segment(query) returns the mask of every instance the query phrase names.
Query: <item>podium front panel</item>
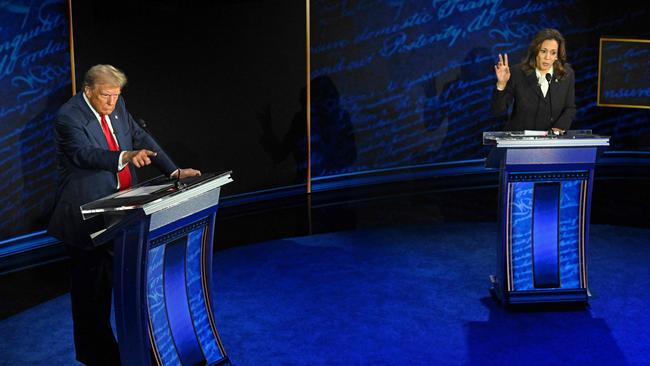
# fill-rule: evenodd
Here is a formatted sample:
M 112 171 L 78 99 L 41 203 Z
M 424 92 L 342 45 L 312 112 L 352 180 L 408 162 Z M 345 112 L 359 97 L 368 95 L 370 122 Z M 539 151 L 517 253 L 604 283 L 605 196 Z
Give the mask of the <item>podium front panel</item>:
M 96 244 L 113 241 L 115 249 L 114 280 L 115 320 L 122 365 L 215 365 L 229 362 L 215 325 L 211 289 L 214 226 L 221 186 L 232 181 L 230 172 L 220 173 L 209 173 L 172 182 L 166 177 L 161 176 L 131 188 L 89 203 L 80 208 L 84 218 L 102 215 L 107 225 L 106 229 L 94 233 L 92 237 Z
M 580 289 L 586 287 L 580 275 L 585 259 L 583 255 L 584 235 L 581 224 L 584 220 L 585 204 L 584 198 L 586 193 L 588 175 L 583 179 L 559 179 L 562 173 L 556 172 L 553 180 L 548 178 L 537 181 L 520 181 L 521 177 L 513 176 L 507 186 L 510 210 L 507 224 L 511 231 L 507 245 L 509 249 L 509 271 L 508 291 L 520 291 L 558 288 L 567 289 Z M 570 172 L 571 177 L 576 173 Z
M 558 136 L 542 131 L 520 131 L 486 132 L 482 135 L 484 144 L 495 146 L 486 160 L 486 168 L 500 168 L 499 197 L 499 226 L 497 252 L 497 273 L 490 277 L 493 292 L 504 304 L 554 302 L 587 302 L 589 295 L 587 276 L 587 250 L 591 194 L 595 165 L 599 152 L 609 144 L 609 137 L 595 135 L 589 130 L 577 130 Z
M 147 299 L 151 333 L 152 348 L 159 363 L 163 365 L 188 364 L 215 364 L 227 358 L 218 335 L 213 317 L 209 281 L 211 277 L 212 241 L 215 210 L 207 210 L 155 231 L 158 235 L 150 239 L 148 254 L 149 261 L 147 265 L 148 279 Z

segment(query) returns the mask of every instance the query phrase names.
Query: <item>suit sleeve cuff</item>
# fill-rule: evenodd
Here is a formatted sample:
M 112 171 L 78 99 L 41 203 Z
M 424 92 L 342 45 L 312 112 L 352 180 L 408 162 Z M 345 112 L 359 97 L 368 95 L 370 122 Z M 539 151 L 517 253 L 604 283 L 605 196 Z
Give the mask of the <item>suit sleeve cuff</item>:
M 118 171 L 120 171 L 129 163 L 122 163 L 123 159 L 123 155 L 127 152 L 126 151 L 122 151 L 119 156 L 118 163 Z

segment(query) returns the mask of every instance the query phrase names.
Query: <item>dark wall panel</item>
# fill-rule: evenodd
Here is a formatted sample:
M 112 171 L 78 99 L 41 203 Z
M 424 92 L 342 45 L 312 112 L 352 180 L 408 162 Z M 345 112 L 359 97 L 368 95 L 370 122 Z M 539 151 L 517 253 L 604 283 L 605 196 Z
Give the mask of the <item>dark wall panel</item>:
M 241 193 L 305 182 L 298 171 L 295 158 L 281 145 L 294 117 L 301 109 L 299 96 L 306 79 L 306 44 L 305 3 L 290 1 L 162 1 L 143 0 L 137 1 L 98 2 L 73 1 L 77 74 L 80 79 L 89 66 L 99 63 L 110 63 L 124 71 L 130 80 L 123 93 L 130 111 L 134 117 L 144 119 L 155 136 L 178 164 L 208 171 L 234 170 L 235 183 L 225 186 L 225 194 Z M 142 176 L 156 175 L 157 171 L 145 170 Z
M 613 149 L 650 151 L 650 111 L 596 107 L 598 41 L 601 36 L 650 38 L 647 20 L 650 13 L 641 2 L 623 0 L 611 6 L 585 0 L 545 1 L 311 0 L 312 176 L 316 178 L 388 168 L 480 158 L 486 153 L 479 140 L 483 131 L 499 129 L 504 122 L 492 116 L 488 102 L 495 80 L 492 66 L 498 53 L 508 52 L 514 62 L 520 60 L 531 38 L 541 27 L 557 27 L 568 39 L 569 59 L 577 73 L 577 118 L 573 126 L 612 136 Z M 179 164 L 207 171 L 233 170 L 236 182 L 225 187 L 228 195 L 305 183 L 307 162 L 305 79 L 306 69 L 305 1 L 235 0 L 222 1 L 138 0 L 91 1 L 73 0 L 73 18 L 78 89 L 83 73 L 95 63 L 110 63 L 124 70 L 130 80 L 123 94 L 134 117 L 146 120 L 152 133 Z M 0 4 L 0 100 L 1 227 L 0 239 L 44 228 L 52 202 L 55 178 L 52 127 L 55 111 L 71 95 L 66 6 L 63 0 L 34 1 L 31 8 L 16 0 Z M 143 179 L 159 174 L 150 168 L 141 173 Z

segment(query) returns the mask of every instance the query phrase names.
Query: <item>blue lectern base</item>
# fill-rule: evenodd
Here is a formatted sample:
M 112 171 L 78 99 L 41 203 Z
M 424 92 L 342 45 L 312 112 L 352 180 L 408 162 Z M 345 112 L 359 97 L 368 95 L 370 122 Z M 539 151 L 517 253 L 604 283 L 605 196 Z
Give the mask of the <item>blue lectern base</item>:
M 517 291 L 504 291 L 497 281 L 495 276 L 490 276 L 491 287 L 490 294 L 503 304 L 507 305 L 514 304 L 531 304 L 554 303 L 587 303 L 590 296 L 589 291 L 581 288 L 577 289 L 541 289 Z

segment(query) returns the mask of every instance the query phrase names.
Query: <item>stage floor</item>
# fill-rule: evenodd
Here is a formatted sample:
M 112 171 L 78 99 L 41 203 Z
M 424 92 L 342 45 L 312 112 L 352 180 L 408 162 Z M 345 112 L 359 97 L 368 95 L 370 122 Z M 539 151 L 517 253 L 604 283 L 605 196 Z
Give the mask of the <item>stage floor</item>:
M 641 365 L 650 363 L 650 298 L 646 292 L 650 287 L 650 229 L 602 225 L 591 225 L 589 264 L 589 282 L 592 296 L 587 307 L 541 307 L 530 309 L 504 309 L 490 297 L 488 276 L 496 271 L 496 223 L 459 222 L 455 223 L 426 223 L 366 228 L 282 239 L 238 246 L 216 252 L 214 260 L 214 293 L 216 322 L 225 347 L 234 365 L 578 365 Z M 69 304 L 69 296 L 65 294 L 30 308 L 0 321 L 0 365 L 74 365 Z

